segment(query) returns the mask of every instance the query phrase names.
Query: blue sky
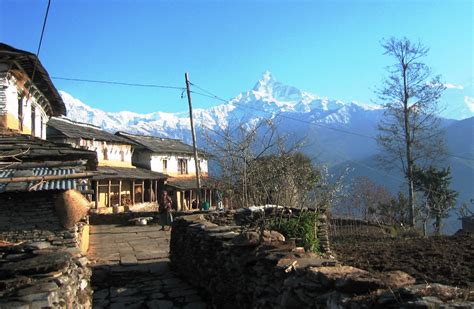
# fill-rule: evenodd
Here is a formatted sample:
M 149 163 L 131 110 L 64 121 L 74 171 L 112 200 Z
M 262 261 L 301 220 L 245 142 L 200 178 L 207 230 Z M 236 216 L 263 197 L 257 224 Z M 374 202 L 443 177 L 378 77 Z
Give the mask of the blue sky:
M 384 73 L 384 68 L 393 61 L 384 55 L 379 40 L 393 36 L 420 40 L 432 49 L 426 61 L 448 83 L 461 86 L 465 89 L 447 89 L 444 101 L 461 101 L 467 96 L 472 98 L 473 62 L 473 1 L 269 1 L 213 1 L 77 0 L 52 0 L 40 57 L 51 76 L 177 86 L 184 86 L 184 72 L 188 71 L 193 82 L 225 98 L 230 98 L 252 87 L 266 69 L 280 81 L 322 96 L 348 101 L 355 100 L 369 103 L 375 99 L 374 88 L 379 85 Z M 187 105 L 179 90 L 154 89 L 94 84 L 55 80 L 57 88 L 68 92 L 89 105 L 109 111 L 129 110 L 141 113 L 159 111 L 186 111 Z M 0 5 L 0 40 L 15 47 L 35 52 L 37 48 L 47 0 L 1 0 Z M 219 103 L 196 95 L 193 100 L 196 107 L 206 107 Z

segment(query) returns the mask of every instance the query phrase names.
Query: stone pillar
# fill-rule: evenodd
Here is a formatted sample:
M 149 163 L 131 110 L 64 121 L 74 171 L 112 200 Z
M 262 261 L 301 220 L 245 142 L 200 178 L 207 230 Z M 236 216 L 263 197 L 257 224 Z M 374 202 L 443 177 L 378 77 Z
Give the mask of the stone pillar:
M 325 206 L 318 209 L 318 218 L 316 223 L 317 233 L 317 237 L 319 241 L 320 247 L 320 252 L 328 254 L 332 254 L 330 247 L 329 234 L 329 219 L 328 217 L 329 209 Z

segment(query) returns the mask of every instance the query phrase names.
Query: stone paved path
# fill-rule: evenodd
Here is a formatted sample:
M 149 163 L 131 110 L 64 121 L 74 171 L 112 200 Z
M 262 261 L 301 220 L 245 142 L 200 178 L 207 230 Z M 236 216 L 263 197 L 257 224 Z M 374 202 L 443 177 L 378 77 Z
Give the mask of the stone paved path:
M 160 225 L 139 226 L 91 225 L 89 257 L 93 263 L 92 285 L 94 289 L 93 308 L 207 308 L 205 304 L 195 290 L 187 283 L 176 276 L 169 268 L 169 244 L 170 232 L 159 231 Z

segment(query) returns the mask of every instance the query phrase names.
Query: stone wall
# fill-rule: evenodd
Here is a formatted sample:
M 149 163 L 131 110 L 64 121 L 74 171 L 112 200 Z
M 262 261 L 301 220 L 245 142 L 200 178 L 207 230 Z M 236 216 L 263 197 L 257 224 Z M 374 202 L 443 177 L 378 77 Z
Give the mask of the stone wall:
M 46 242 L 39 246 L 23 244 L 18 246 L 0 247 L 0 308 L 79 308 L 92 308 L 92 290 L 90 286 L 91 271 L 88 265 L 88 260 L 78 248 L 69 248 L 54 246 L 47 247 Z
M 408 274 L 398 271 L 376 274 L 352 267 L 340 265 L 333 259 L 325 259 L 311 253 L 307 253 L 298 248 L 290 241 L 283 241 L 281 234 L 268 231 L 264 233 L 262 240 L 259 233 L 238 225 L 218 225 L 206 219 L 230 221 L 231 215 L 217 215 L 210 213 L 178 217 L 173 224 L 170 247 L 170 258 L 173 269 L 197 287 L 215 308 L 340 308 L 399 307 L 423 308 L 445 304 L 455 304 L 468 307 L 474 305 L 474 295 L 455 288 L 434 284 L 413 285 L 416 281 Z
M 59 195 L 65 191 L 44 191 L 40 192 L 6 193 L 0 194 L 0 308 L 91 308 L 92 292 L 90 285 L 91 270 L 88 265 L 88 260 L 85 254 L 88 248 L 89 240 L 89 228 L 87 217 L 67 228 L 62 225 L 55 203 Z
M 80 247 L 81 237 L 86 222 L 79 223 L 69 229 L 62 226 L 56 213 L 54 204 L 57 196 L 54 192 L 48 191 L 42 191 L 44 192 L 14 193 L 9 194 L 5 193 L 0 194 L 0 240 L 16 243 L 23 242 L 47 242 L 54 246 Z
M 207 220 L 219 225 L 238 225 L 250 228 L 258 227 L 261 223 L 268 222 L 271 220 L 281 216 L 290 217 L 297 217 L 303 210 L 296 208 L 292 208 L 270 205 L 262 206 L 246 208 L 242 208 L 237 210 L 232 210 L 224 212 L 202 212 Z M 329 235 L 329 224 L 327 215 L 324 209 L 318 212 L 318 217 L 315 226 L 317 237 L 319 241 L 319 251 L 328 255 L 332 253 L 330 248 Z

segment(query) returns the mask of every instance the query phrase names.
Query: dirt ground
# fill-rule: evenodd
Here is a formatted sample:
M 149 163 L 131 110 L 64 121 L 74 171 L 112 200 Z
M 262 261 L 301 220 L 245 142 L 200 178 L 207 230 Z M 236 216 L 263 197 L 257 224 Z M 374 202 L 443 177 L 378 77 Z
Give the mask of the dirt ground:
M 367 237 L 356 239 L 348 239 L 333 241 L 332 246 L 340 262 L 370 271 L 380 271 L 401 270 L 415 277 L 418 283 L 434 282 L 461 287 L 474 287 L 474 237 L 464 236 L 440 236 L 442 237 L 395 239 L 371 239 Z

